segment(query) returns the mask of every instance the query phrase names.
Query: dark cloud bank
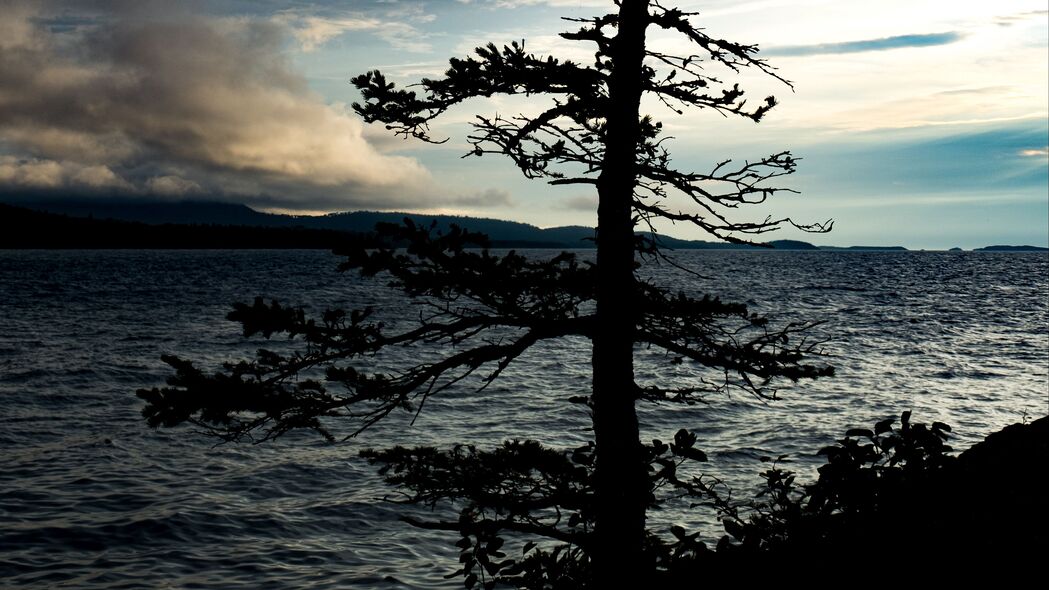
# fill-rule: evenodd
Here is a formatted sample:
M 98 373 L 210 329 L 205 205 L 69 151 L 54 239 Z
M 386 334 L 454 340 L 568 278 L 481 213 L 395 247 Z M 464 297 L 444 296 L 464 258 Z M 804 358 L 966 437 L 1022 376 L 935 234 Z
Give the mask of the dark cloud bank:
M 223 197 L 262 206 L 304 209 L 433 207 L 433 189 L 428 173 L 416 160 L 380 152 L 366 140 L 364 125 L 343 107 L 327 104 L 311 90 L 285 57 L 289 34 L 279 21 L 260 17 L 199 17 L 145 3 L 94 3 L 81 15 L 70 14 L 68 6 L 4 0 L 0 28 L 0 194 L 39 193 L 130 195 L 149 197 Z

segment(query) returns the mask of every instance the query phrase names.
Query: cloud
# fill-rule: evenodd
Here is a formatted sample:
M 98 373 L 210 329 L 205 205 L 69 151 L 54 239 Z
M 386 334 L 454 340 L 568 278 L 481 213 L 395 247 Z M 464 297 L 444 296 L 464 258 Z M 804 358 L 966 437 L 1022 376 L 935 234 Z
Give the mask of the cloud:
M 116 11 L 58 26 L 35 3 L 15 2 L 0 24 L 0 193 L 27 188 L 101 190 L 132 194 L 207 194 L 294 208 L 387 208 L 432 205 L 425 195 L 434 193 L 429 173 L 414 159 L 379 152 L 368 140 L 363 123 L 342 105 L 328 104 L 311 90 L 283 53 L 289 32 L 286 26 L 263 18 L 205 18 L 167 12 L 143 13 L 139 3 L 133 16 Z
M 574 211 L 579 211 L 596 212 L 598 204 L 598 199 L 596 195 L 582 195 L 571 197 L 566 199 L 557 206 L 560 209 Z
M 8 184 L 26 188 L 57 188 L 64 185 L 67 172 L 60 163 L 48 160 L 21 160 L 11 157 L 0 159 L 0 183 Z
M 390 64 L 380 64 L 369 66 L 373 69 L 380 70 L 390 79 L 400 78 L 407 79 L 414 83 L 419 79 L 424 78 L 439 78 L 448 68 L 448 61 L 430 61 L 428 62 L 398 63 Z M 344 80 L 344 76 L 337 79 Z
M 999 95 L 1010 92 L 1014 89 L 1008 86 L 984 86 L 973 88 L 962 88 L 958 89 L 941 91 L 935 94 L 939 96 L 953 96 L 976 95 Z
M 27 159 L 8 155 L 0 157 L 0 187 L 6 186 L 11 188 L 31 190 L 66 189 L 71 188 L 91 192 L 114 190 L 121 192 L 133 190 L 133 186 L 104 165 L 84 165 L 39 158 Z
M 195 182 L 173 175 L 166 175 L 150 178 L 146 181 L 145 186 L 149 193 L 166 196 L 184 196 L 202 193 L 200 185 Z
M 797 176 L 800 189 L 804 191 L 806 182 L 817 182 L 823 194 L 921 194 L 941 196 L 983 196 L 1009 194 L 1044 200 L 1049 173 L 1046 158 L 1049 148 L 1043 147 L 1049 128 L 1047 120 L 1030 119 L 1005 123 L 902 130 L 886 130 L 854 134 L 840 142 L 810 147 L 801 154 L 805 162 Z
M 825 54 L 837 54 L 881 51 L 902 48 L 935 46 L 949 44 L 960 40 L 965 36 L 960 33 L 951 31 L 944 33 L 903 35 L 867 40 L 807 45 L 771 47 L 762 51 L 763 56 L 805 56 Z
M 1047 15 L 1049 15 L 1049 11 L 1045 10 L 1039 10 L 1037 11 L 1029 11 L 1011 15 L 1007 15 L 995 17 L 993 22 L 998 26 L 1009 27 L 1029 19 L 1036 18 L 1043 18 Z
M 596 7 L 607 8 L 610 3 L 605 0 L 456 0 L 462 4 L 475 4 L 492 8 L 508 8 L 513 9 L 525 7 L 542 6 L 547 6 L 565 8 Z
M 423 5 L 413 4 L 409 5 L 389 4 L 390 8 L 377 14 L 357 12 L 329 12 L 317 14 L 299 9 L 284 10 L 275 15 L 275 21 L 288 25 L 304 51 L 310 52 L 348 32 L 359 31 L 373 34 L 389 44 L 393 48 L 408 52 L 425 53 L 432 51 L 432 46 L 426 39 L 426 35 L 411 23 L 429 23 L 436 19 L 435 15 L 425 11 Z
M 348 31 L 371 30 L 379 28 L 380 24 L 378 20 L 359 18 L 327 19 L 311 16 L 293 19 L 293 34 L 300 43 L 303 50 L 308 52 L 313 51 L 322 45 Z
M 449 201 L 450 205 L 454 206 L 478 208 L 511 207 L 515 205 L 511 195 L 507 190 L 493 188 L 489 188 L 470 195 L 460 196 Z

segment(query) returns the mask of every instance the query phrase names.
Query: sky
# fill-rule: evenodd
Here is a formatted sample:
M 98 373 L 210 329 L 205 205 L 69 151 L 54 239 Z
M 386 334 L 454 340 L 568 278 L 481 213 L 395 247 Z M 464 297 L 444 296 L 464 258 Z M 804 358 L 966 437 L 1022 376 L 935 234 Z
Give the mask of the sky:
M 523 178 L 508 160 L 493 156 L 463 158 L 473 116 L 537 112 L 542 98 L 500 97 L 478 99 L 449 111 L 433 127 L 433 135 L 449 139 L 441 146 L 401 140 L 377 124 L 365 125 L 349 105 L 360 98 L 349 79 L 376 68 L 401 85 L 441 76 L 449 57 L 465 56 L 479 45 L 523 40 L 528 51 L 590 63 L 589 48 L 556 36 L 575 27 L 560 17 L 585 17 L 613 10 L 613 3 L 597 0 L 386 0 L 300 1 L 0 0 L 0 198 L 92 197 L 118 196 L 147 200 L 225 200 L 271 211 L 309 213 L 362 209 L 451 213 L 522 221 L 543 227 L 596 224 L 596 195 L 581 186 L 556 187 Z M 800 159 L 797 172 L 777 183 L 799 193 L 778 195 L 760 208 L 732 213 L 734 219 L 788 217 L 803 222 L 834 219 L 834 231 L 819 236 L 788 229 L 766 237 L 833 245 L 903 245 L 913 248 L 975 247 L 993 244 L 1049 245 L 1049 12 L 1044 1 L 691 0 L 678 3 L 708 35 L 760 46 L 761 53 L 794 88 L 755 73 L 720 76 L 743 86 L 754 101 L 773 93 L 780 103 L 758 124 L 699 109 L 678 114 L 648 100 L 642 105 L 674 139 L 667 142 L 677 168 L 705 171 L 726 158 L 743 161 L 787 150 Z M 650 47 L 671 51 L 688 50 L 684 41 L 665 34 L 650 36 Z M 696 227 L 663 225 L 657 229 L 678 237 L 704 239 Z

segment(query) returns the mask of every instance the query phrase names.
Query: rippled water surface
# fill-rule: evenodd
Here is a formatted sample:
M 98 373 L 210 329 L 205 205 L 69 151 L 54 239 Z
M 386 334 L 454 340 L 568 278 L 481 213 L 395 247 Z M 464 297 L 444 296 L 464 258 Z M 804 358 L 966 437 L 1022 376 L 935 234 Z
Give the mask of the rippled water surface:
M 15 588 L 457 588 L 462 581 L 442 579 L 455 566 L 457 553 L 446 534 L 413 529 L 397 519 L 409 509 L 381 501 L 390 491 L 355 454 L 360 447 L 405 444 L 496 443 L 506 438 L 535 438 L 560 445 L 588 440 L 588 419 L 577 406 L 559 401 L 588 390 L 589 349 L 584 341 L 564 341 L 535 348 L 482 395 L 467 387 L 431 402 L 412 426 L 409 416 L 395 417 L 351 443 L 330 446 L 303 434 L 260 446 L 219 446 L 185 429 L 157 432 L 145 427 L 135 389 L 161 384 L 169 372 L 159 355 L 173 353 L 207 366 L 247 356 L 263 342 L 242 340 L 236 325 L 223 320 L 231 302 L 261 295 L 312 308 L 373 306 L 391 319 L 418 313 L 383 284 L 336 273 L 337 259 L 321 251 L 0 251 L 0 586 Z M 763 403 L 740 395 L 711 398 L 709 404 L 686 408 L 664 405 L 643 410 L 644 435 L 665 438 L 683 426 L 698 432 L 712 471 L 739 487 L 753 486 L 762 455 L 791 454 L 799 471 L 812 470 L 812 452 L 845 431 L 912 408 L 918 421 L 944 420 L 955 428 L 955 447 L 965 447 L 1000 427 L 1049 410 L 1049 257 L 1041 253 L 700 252 L 676 253 L 678 260 L 707 278 L 692 277 L 667 266 L 645 269 L 654 279 L 693 294 L 709 292 L 744 302 L 780 321 L 819 319 L 836 378 L 781 387 L 779 402 Z M 691 368 L 639 350 L 637 372 L 641 381 L 687 381 Z M 658 515 L 658 523 L 677 522 L 713 532 L 711 514 L 676 508 Z M 409 362 L 421 352 L 401 348 L 384 363 Z

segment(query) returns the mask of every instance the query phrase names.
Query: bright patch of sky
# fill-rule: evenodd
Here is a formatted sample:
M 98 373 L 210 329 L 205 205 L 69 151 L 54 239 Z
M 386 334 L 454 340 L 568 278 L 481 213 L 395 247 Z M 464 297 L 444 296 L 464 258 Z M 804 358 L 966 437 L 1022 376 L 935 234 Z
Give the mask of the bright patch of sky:
M 594 196 L 581 187 L 555 187 L 523 179 L 510 162 L 495 156 L 462 159 L 472 116 L 537 111 L 542 100 L 500 97 L 475 101 L 449 112 L 433 129 L 451 140 L 440 147 L 399 140 L 377 125 L 363 126 L 347 105 L 360 98 L 348 79 L 375 68 L 403 84 L 441 75 L 449 57 L 464 55 L 477 45 L 524 40 L 529 51 L 589 62 L 589 49 L 556 36 L 577 26 L 559 18 L 589 16 L 613 9 L 611 2 L 592 0 L 531 0 L 294 2 L 231 0 L 191 4 L 192 9 L 174 10 L 159 2 L 103 4 L 92 2 L 4 2 L 16 5 L 0 26 L 0 39 L 23 40 L 17 49 L 38 56 L 48 78 L 38 72 L 29 88 L 62 98 L 54 80 L 71 74 L 100 82 L 113 70 L 136 71 L 143 59 L 117 50 L 101 51 L 92 31 L 150 34 L 150 26 L 176 22 L 205 44 L 257 68 L 245 74 L 241 84 L 217 83 L 206 95 L 174 105 L 212 125 L 194 137 L 173 123 L 136 140 L 136 127 L 163 114 L 130 115 L 132 102 L 105 97 L 128 123 L 100 133 L 100 123 L 85 115 L 63 126 L 26 106 L 14 109 L 9 90 L 0 91 L 0 194 L 47 182 L 53 187 L 125 190 L 150 198 L 165 193 L 216 194 L 262 207 L 314 211 L 358 208 L 427 210 L 512 219 L 544 226 L 595 223 Z M 1049 244 L 1049 13 L 1043 0 L 981 2 L 813 0 L 688 1 L 678 6 L 701 13 L 693 20 L 713 36 L 755 44 L 794 88 L 751 72 L 738 78 L 754 104 L 773 93 L 781 103 L 759 124 L 695 110 L 679 116 L 656 103 L 644 103 L 675 139 L 669 145 L 679 168 L 707 169 L 724 158 L 754 158 L 787 149 L 802 158 L 798 172 L 780 183 L 802 193 L 781 197 L 750 216 L 770 214 L 804 220 L 835 219 L 835 232 L 817 237 L 784 231 L 775 236 L 831 244 L 901 244 L 916 248 L 972 247 L 996 243 Z M 182 83 L 208 85 L 225 67 L 180 68 L 178 54 L 148 64 L 178 71 Z M 670 53 L 688 51 L 684 40 L 660 33 L 650 39 L 651 46 Z M 51 145 L 71 139 L 110 150 L 76 152 Z M 0 59 L 0 82 L 30 75 Z M 187 135 L 199 142 L 192 157 L 170 143 Z M 94 64 L 70 57 L 79 43 L 94 48 Z M 696 230 L 681 226 L 660 228 L 680 237 L 703 238 Z M 233 128 L 254 120 L 266 134 Z M 229 106 L 217 113 L 200 102 L 210 99 Z M 264 146 L 280 155 L 279 162 L 250 146 Z M 236 92 L 251 89 L 254 97 L 238 103 Z

